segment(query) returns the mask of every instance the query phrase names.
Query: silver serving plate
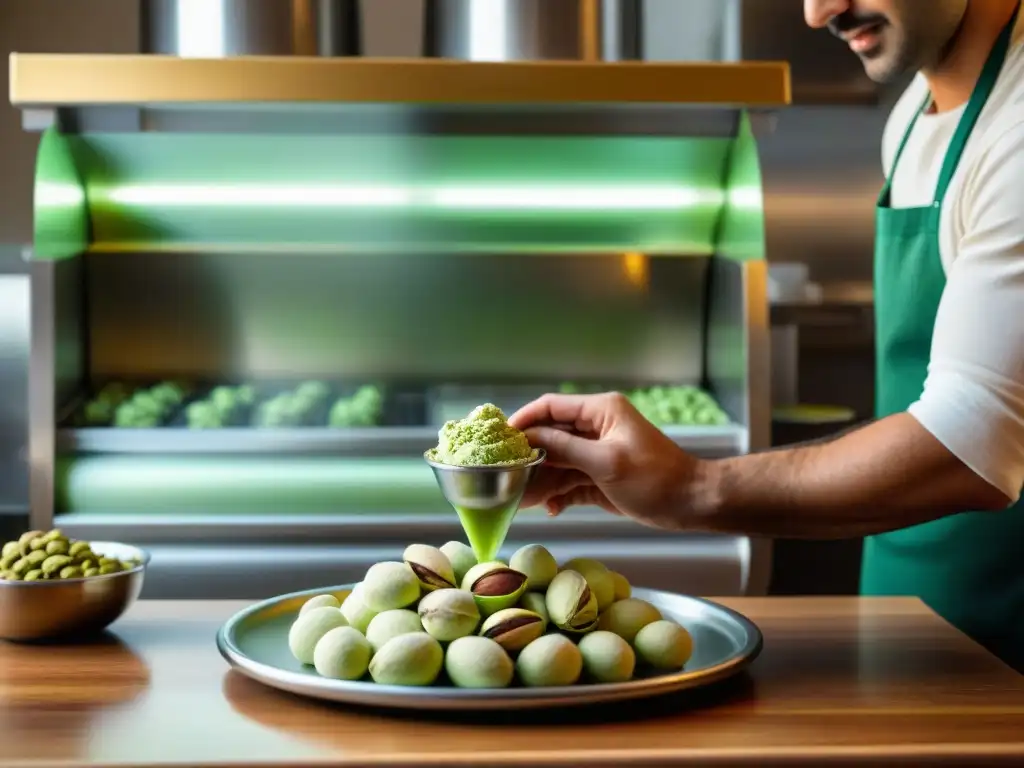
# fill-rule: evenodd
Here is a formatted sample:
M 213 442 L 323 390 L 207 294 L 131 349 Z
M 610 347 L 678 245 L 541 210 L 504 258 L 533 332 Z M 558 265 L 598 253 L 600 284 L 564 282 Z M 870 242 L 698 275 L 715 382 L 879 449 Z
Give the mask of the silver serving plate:
M 342 600 L 354 585 L 304 591 L 262 601 L 234 615 L 218 632 L 217 643 L 220 653 L 235 670 L 270 687 L 312 698 L 365 706 L 425 710 L 520 710 L 602 703 L 645 698 L 706 686 L 733 676 L 747 667 L 759 655 L 763 641 L 760 631 L 749 619 L 710 600 L 635 587 L 632 595 L 656 605 L 665 617 L 686 627 L 693 637 L 693 657 L 680 672 L 641 677 L 625 683 L 607 684 L 580 684 L 570 687 L 487 689 L 462 689 L 441 683 L 428 687 L 408 687 L 381 685 L 368 681 L 340 681 L 320 677 L 311 667 L 304 667 L 290 655 L 286 635 L 302 604 L 315 594 L 333 593 Z
M 146 551 L 130 545 L 113 542 L 94 541 L 89 543 L 95 553 L 121 560 L 136 559 L 141 563 L 130 570 L 99 576 L 48 581 L 0 581 L 0 639 L 15 641 L 57 640 L 101 631 L 118 619 L 139 596 L 150 556 Z

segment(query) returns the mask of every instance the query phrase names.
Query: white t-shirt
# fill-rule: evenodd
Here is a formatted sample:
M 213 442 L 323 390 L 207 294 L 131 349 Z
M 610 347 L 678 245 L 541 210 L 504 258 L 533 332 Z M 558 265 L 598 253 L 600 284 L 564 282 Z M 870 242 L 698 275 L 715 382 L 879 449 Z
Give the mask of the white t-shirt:
M 1000 78 L 972 133 L 943 204 L 940 228 L 941 261 L 947 281 L 936 319 L 928 373 L 922 397 L 909 408 L 909 413 L 973 471 L 1016 501 L 1024 485 L 1024 21 L 1022 17 Z M 896 168 L 892 186 L 892 207 L 901 208 L 931 205 L 943 160 L 964 108 L 938 114 L 922 114 Z M 927 94 L 927 84 L 919 75 L 897 103 L 887 125 L 883 141 L 883 162 L 888 177 L 901 139 Z

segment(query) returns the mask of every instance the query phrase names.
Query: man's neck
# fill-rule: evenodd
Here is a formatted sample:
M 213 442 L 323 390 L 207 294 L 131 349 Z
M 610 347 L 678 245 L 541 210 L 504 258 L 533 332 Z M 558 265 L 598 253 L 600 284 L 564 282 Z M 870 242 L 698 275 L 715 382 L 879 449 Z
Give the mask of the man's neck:
M 1017 5 L 1018 0 L 985 0 L 969 3 L 960 27 L 947 53 L 936 67 L 923 71 L 931 92 L 934 111 L 939 113 L 955 109 L 968 101 L 997 38 L 1010 19 Z

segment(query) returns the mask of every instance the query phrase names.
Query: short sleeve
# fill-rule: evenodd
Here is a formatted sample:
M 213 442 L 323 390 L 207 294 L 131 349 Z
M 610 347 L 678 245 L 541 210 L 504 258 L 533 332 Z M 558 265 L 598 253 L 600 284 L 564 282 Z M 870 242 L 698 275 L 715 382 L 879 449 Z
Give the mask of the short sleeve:
M 959 209 L 964 231 L 958 243 L 956 257 L 947 271 L 947 281 L 936 319 L 928 374 L 921 398 L 908 411 L 970 469 L 1013 500 L 1018 499 L 1024 486 L 1024 119 L 1004 131 L 986 150 L 965 178 Z

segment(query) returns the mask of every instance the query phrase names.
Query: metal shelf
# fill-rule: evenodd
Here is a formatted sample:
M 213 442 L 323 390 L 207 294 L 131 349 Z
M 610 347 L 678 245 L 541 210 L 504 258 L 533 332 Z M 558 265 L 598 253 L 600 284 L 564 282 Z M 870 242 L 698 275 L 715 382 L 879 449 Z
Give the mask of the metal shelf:
M 268 455 L 417 456 L 437 444 L 437 429 L 433 427 L 378 427 L 362 429 L 345 429 L 305 428 L 283 429 L 228 428 L 216 430 L 194 430 L 171 428 L 137 429 L 101 428 L 67 429 L 58 431 L 56 447 L 59 455 L 100 454 L 199 455 L 208 454 L 233 455 Z M 667 427 L 663 431 L 684 449 L 700 454 L 740 453 L 746 451 L 747 433 L 743 426 L 729 425 L 718 427 Z
M 10 60 L 10 101 L 17 107 L 41 108 L 66 106 L 133 105 L 154 109 L 171 105 L 307 103 L 532 105 L 543 104 L 689 104 L 766 107 L 784 106 L 790 102 L 789 64 L 785 62 L 696 62 L 674 63 L 561 61 L 475 62 L 426 58 L 414 59 L 290 57 L 236 57 L 217 59 L 199 59 L 149 55 L 94 55 L 12 54 Z

